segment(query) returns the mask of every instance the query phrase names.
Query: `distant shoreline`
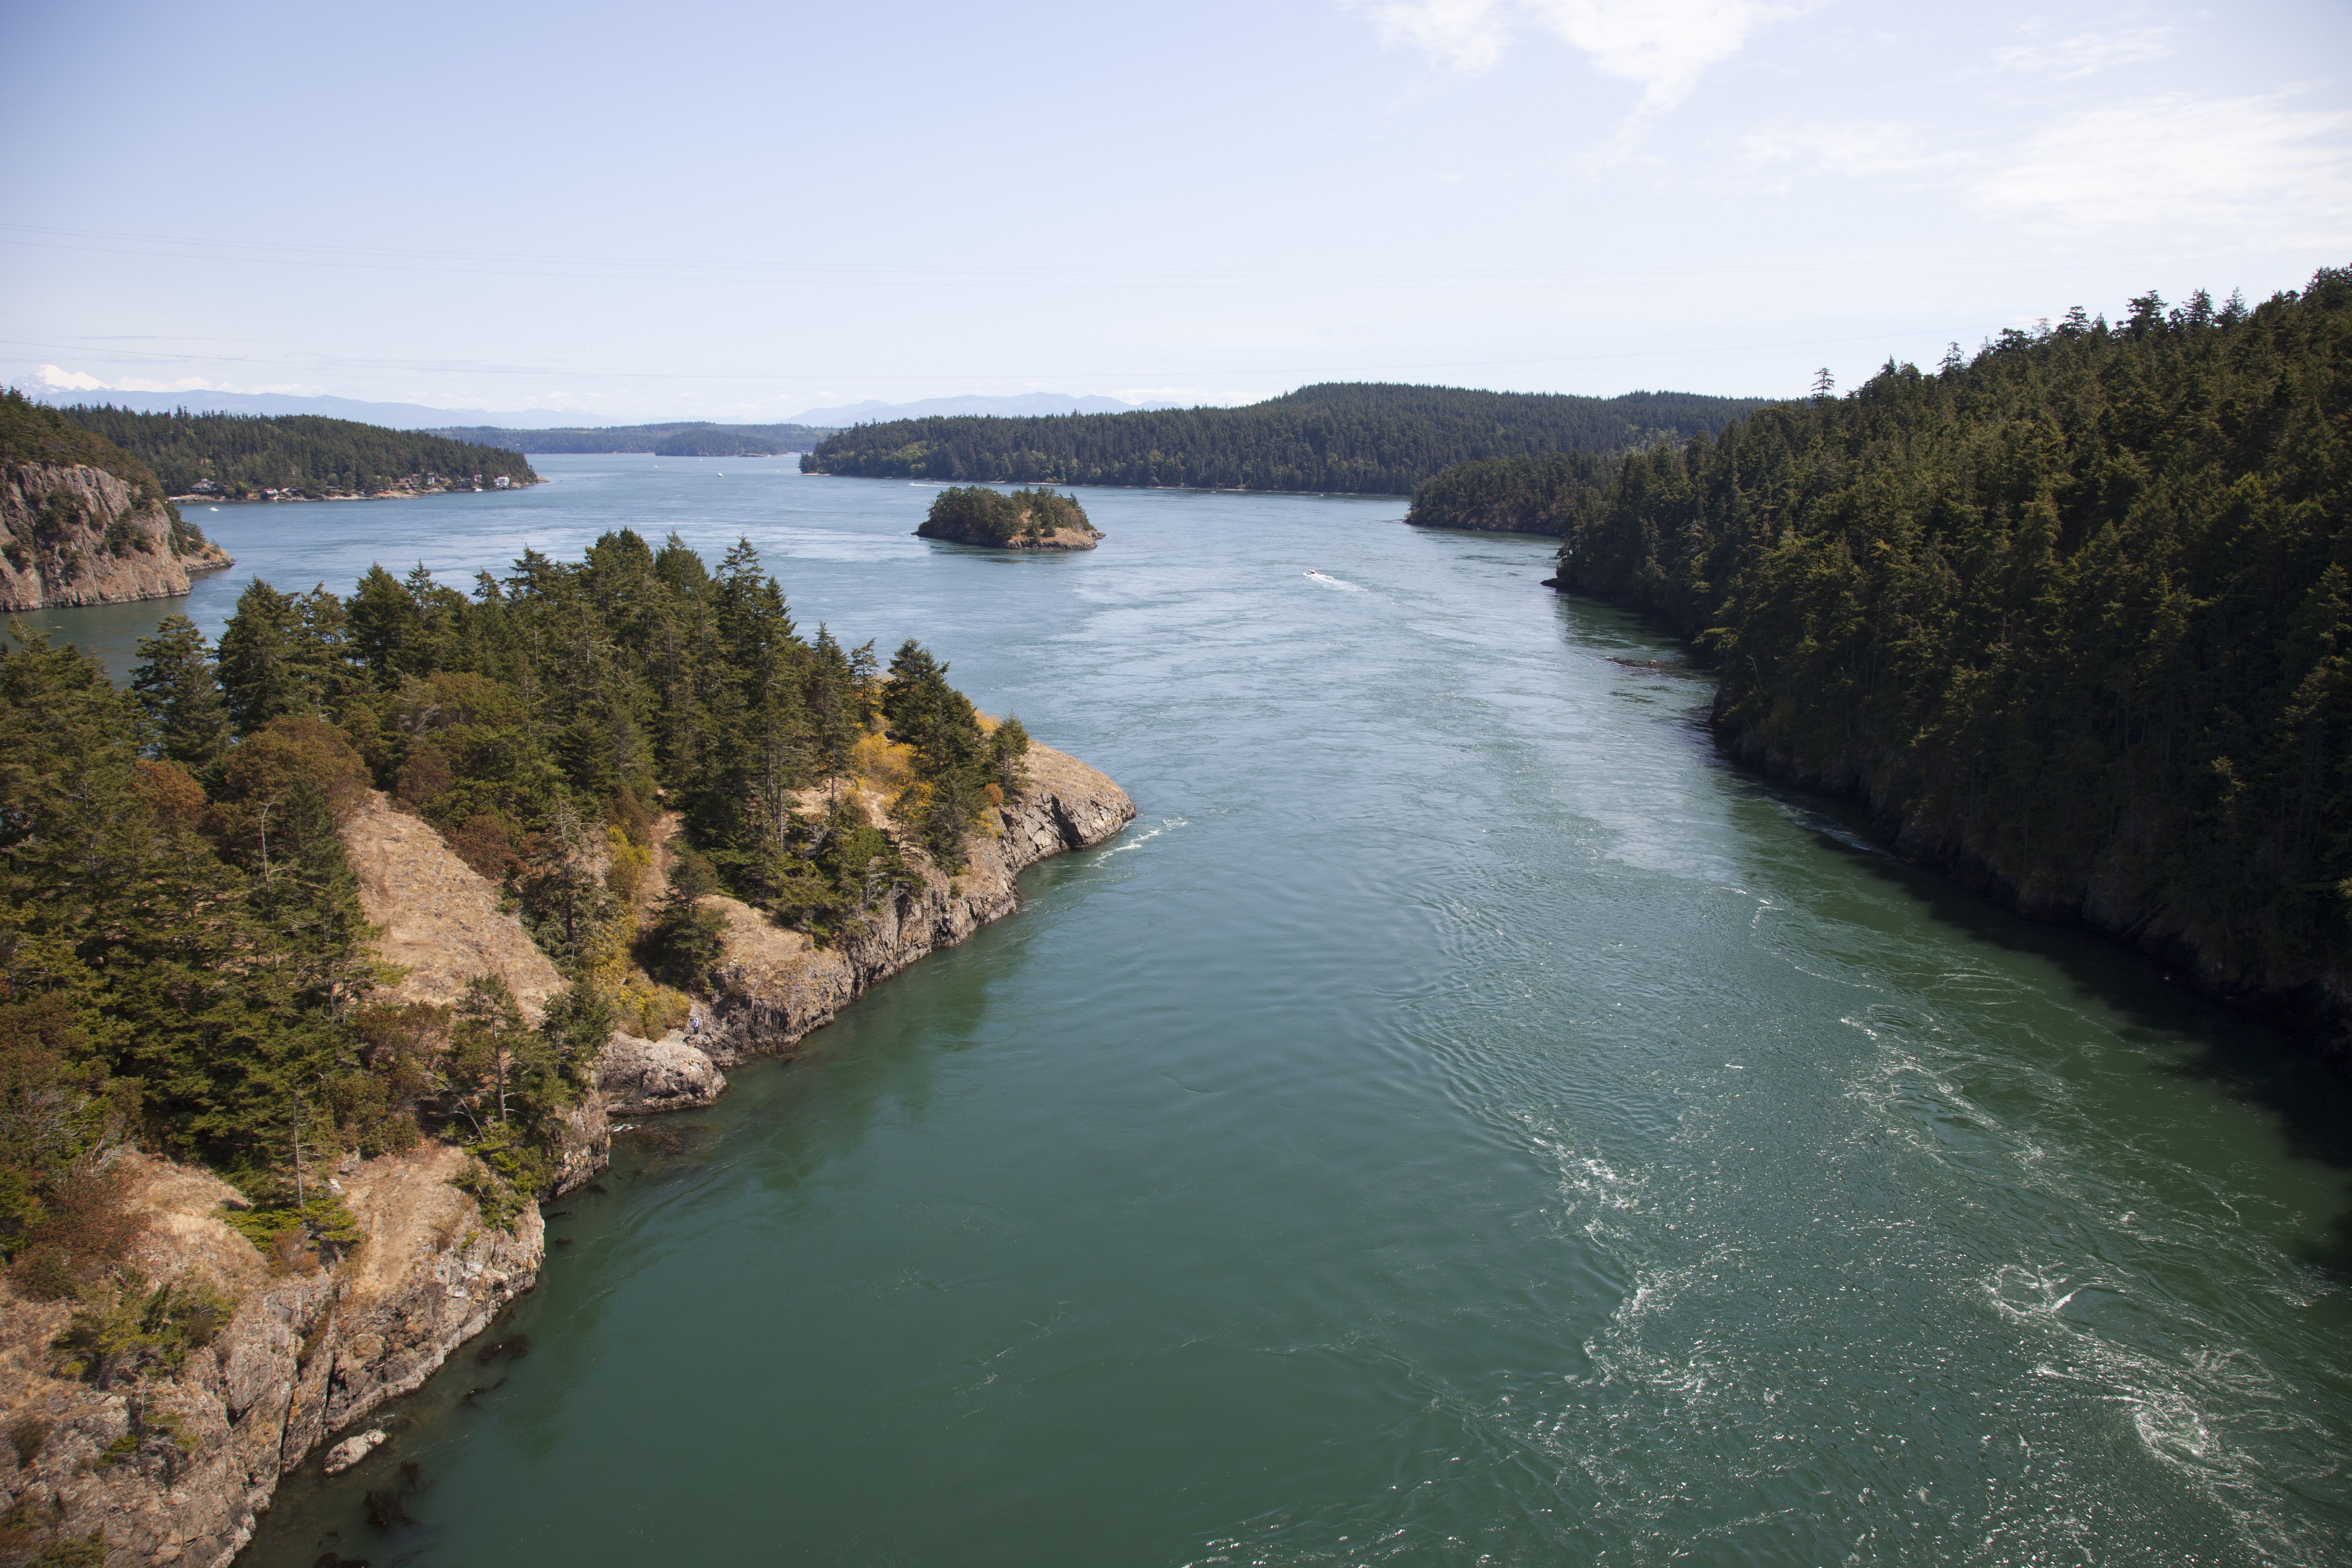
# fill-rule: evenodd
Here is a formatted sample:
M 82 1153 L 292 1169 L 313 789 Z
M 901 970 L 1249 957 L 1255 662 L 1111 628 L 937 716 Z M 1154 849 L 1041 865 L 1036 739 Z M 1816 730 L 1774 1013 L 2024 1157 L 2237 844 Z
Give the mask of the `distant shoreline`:
M 363 494 L 343 493 L 309 495 L 280 492 L 260 496 L 232 496 L 194 492 L 173 495 L 167 498 L 173 504 L 236 505 L 302 502 L 366 501 L 411 499 L 454 494 L 491 494 L 521 489 L 549 482 L 543 476 L 525 480 L 515 480 L 504 485 L 474 485 L 379 491 Z

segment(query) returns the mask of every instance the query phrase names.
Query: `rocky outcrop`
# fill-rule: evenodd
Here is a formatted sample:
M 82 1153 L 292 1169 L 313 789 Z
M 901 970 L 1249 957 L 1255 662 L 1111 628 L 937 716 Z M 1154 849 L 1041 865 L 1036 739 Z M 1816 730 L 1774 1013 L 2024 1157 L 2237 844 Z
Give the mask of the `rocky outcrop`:
M 1089 551 L 1097 548 L 1103 535 L 1098 530 L 1056 527 L 1015 533 L 1002 539 L 950 530 L 917 531 L 920 536 L 991 548 L 1021 551 Z
M 377 954 L 405 971 L 396 984 L 381 994 L 386 1001 L 450 1005 L 461 997 L 468 981 L 487 973 L 505 978 L 528 1022 L 538 1023 L 547 1003 L 565 984 L 560 973 L 503 902 L 499 888 L 457 857 L 432 825 L 395 809 L 386 796 L 374 793 L 342 830 L 348 857 L 356 875 L 363 913 L 378 930 Z M 605 1168 L 609 1156 L 609 1121 L 603 1098 L 592 1093 L 567 1112 L 552 1190 L 559 1194 L 579 1188 Z
M 705 1051 L 688 1042 L 683 1034 L 674 1030 L 660 1040 L 649 1040 L 617 1031 L 597 1060 L 596 1078 L 599 1094 L 609 1115 L 640 1115 L 698 1108 L 713 1103 L 727 1088 L 726 1078 Z
M 334 1176 L 367 1240 L 342 1262 L 273 1275 L 259 1252 L 219 1218 L 220 1205 L 238 1196 L 211 1174 L 131 1155 L 134 1206 L 147 1226 L 131 1258 L 151 1283 L 205 1284 L 236 1302 L 227 1322 L 176 1369 L 103 1387 L 56 1374 L 49 1348 L 72 1314 L 69 1304 L 7 1299 L 0 1317 L 0 1422 L 15 1440 L 0 1447 L 0 1510 L 18 1509 L 62 1537 L 103 1533 L 110 1565 L 167 1563 L 218 1568 L 246 1542 L 281 1476 L 299 1467 L 324 1438 L 415 1387 L 513 1297 L 534 1283 L 545 1247 L 539 1213 L 526 1206 L 509 1233 L 486 1225 L 474 1201 L 448 1183 L 467 1163 L 461 1152 L 437 1144 L 370 1161 L 348 1160 Z
M 966 870 L 952 878 L 908 855 L 915 877 L 836 945 L 819 948 L 804 934 L 776 926 L 761 913 L 732 899 L 714 895 L 704 901 L 727 918 L 722 954 L 713 972 L 712 1031 L 704 1049 L 723 1068 L 756 1054 L 785 1051 L 869 986 L 1019 907 L 1014 880 L 1022 870 L 1045 858 L 1105 842 L 1135 816 L 1129 797 L 1105 774 L 1064 753 L 1033 743 L 1027 754 L 1028 784 L 996 811 L 995 833 L 972 839 Z
M 562 975 L 509 910 L 501 907 L 499 889 L 457 856 L 432 825 L 397 810 L 378 792 L 346 826 L 343 836 L 367 919 L 382 930 L 376 944 L 379 957 L 407 970 L 388 1000 L 452 1005 L 462 995 L 467 982 L 486 973 L 503 976 L 530 1022 L 537 1023 L 548 1000 L 564 985 Z
M 226 568 L 234 563 L 219 547 L 178 526 L 162 496 L 101 468 L 77 463 L 15 463 L 0 475 L 0 612 L 112 604 L 185 595 L 193 574 Z
M 366 1239 L 337 1263 L 300 1257 L 278 1271 L 221 1217 L 241 1196 L 212 1174 L 142 1155 L 123 1156 L 142 1234 L 130 1258 L 150 1283 L 203 1284 L 234 1303 L 226 1323 L 177 1367 L 102 1386 L 61 1374 L 51 1348 L 73 1314 L 70 1303 L 23 1300 L 0 1285 L 0 1512 L 64 1539 L 103 1534 L 110 1565 L 168 1563 L 223 1568 L 247 1540 L 282 1476 L 307 1462 L 366 1467 L 378 1444 L 363 1422 L 388 1401 L 415 1389 L 536 1278 L 546 1250 L 541 1213 L 527 1204 L 507 1231 L 486 1223 L 477 1202 L 451 1183 L 470 1163 L 463 1150 L 429 1142 L 400 1155 L 346 1160 L 332 1175 Z M 607 1163 L 610 1113 L 635 1115 L 711 1103 L 727 1087 L 719 1062 L 786 1048 L 869 985 L 1018 907 L 1013 878 L 1039 858 L 1105 841 L 1134 816 L 1132 802 L 1104 775 L 1062 753 L 1032 745 L 1028 785 L 1004 805 L 953 879 L 915 859 L 913 879 L 840 946 L 822 950 L 732 900 L 714 900 L 730 921 L 705 1050 L 676 1032 L 656 1041 L 617 1034 L 598 1060 L 598 1088 L 571 1111 L 555 1184 L 559 1192 L 586 1183 Z M 446 1004 L 475 973 L 501 973 L 534 1016 L 562 982 L 486 881 L 450 853 L 433 828 L 373 798 L 345 830 L 369 920 L 384 929 L 384 956 L 410 967 L 396 997 Z

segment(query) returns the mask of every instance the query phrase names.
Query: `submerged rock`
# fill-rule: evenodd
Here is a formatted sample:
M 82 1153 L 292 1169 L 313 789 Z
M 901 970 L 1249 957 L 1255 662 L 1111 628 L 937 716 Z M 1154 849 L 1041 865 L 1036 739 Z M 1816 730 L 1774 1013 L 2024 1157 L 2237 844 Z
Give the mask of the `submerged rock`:
M 380 1428 L 373 1428 L 348 1438 L 329 1449 L 323 1466 L 323 1473 L 331 1477 L 352 1468 L 374 1448 L 385 1441 L 386 1434 Z

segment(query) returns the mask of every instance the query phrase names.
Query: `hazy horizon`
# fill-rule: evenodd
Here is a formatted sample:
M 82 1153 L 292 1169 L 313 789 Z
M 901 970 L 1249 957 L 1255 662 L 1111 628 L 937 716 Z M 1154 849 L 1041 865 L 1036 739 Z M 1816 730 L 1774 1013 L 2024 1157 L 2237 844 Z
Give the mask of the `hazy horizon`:
M 2265 296 L 2352 258 L 2352 12 L 2308 0 L 2217 13 L 2179 4 L 1927 10 L 1849 0 L 1356 0 L 1197 8 L 1185 22 L 1072 6 L 702 7 L 646 16 L 612 6 L 408 7 L 396 16 L 233 4 L 205 11 L 106 3 L 12 16 L 21 135 L 1 237 L 0 381 L 52 391 L 319 395 L 583 423 L 780 422 L 832 406 L 1041 393 L 1180 404 L 1247 402 L 1318 380 L 1380 380 L 1607 395 L 1655 386 L 1732 395 L 1796 395 L 1822 364 L 1849 386 L 1889 357 L 1924 363 L 2077 306 L 2113 316 L 2142 290 Z M 1008 94 L 1047 116 L 1012 134 Z M 103 61 L 106 112 L 91 112 L 89 69 Z

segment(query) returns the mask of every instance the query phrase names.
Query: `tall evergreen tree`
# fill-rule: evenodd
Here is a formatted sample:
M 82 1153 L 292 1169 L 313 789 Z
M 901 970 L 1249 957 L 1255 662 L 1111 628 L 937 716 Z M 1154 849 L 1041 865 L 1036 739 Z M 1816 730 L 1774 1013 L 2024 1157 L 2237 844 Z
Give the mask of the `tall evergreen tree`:
M 228 738 L 228 711 L 205 636 L 184 614 L 165 616 L 153 635 L 139 639 L 131 688 L 148 720 L 156 754 L 200 773 L 217 765 Z

